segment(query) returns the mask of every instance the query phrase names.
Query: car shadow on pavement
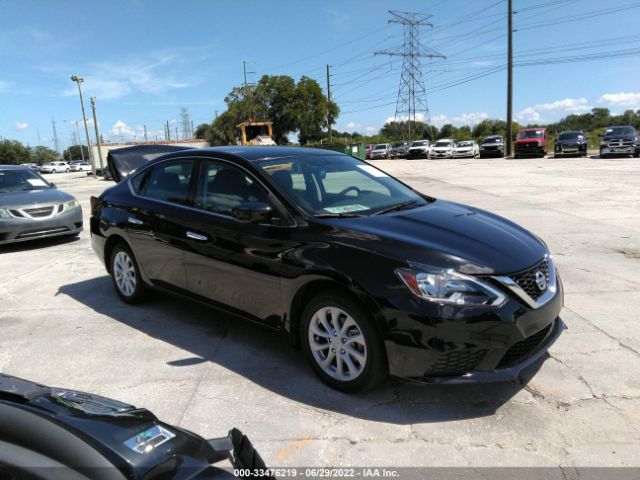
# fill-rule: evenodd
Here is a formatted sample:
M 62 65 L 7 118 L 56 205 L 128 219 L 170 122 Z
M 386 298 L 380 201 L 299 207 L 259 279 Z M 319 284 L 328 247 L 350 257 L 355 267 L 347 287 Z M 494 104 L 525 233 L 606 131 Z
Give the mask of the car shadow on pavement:
M 146 303 L 136 306 L 125 305 L 117 296 L 109 276 L 104 276 L 62 286 L 59 291 L 94 310 L 160 341 L 169 343 L 189 353 L 182 359 L 167 359 L 166 365 L 176 368 L 183 368 L 207 362 L 217 364 L 278 395 L 309 406 L 368 420 L 396 424 L 409 424 L 447 421 L 489 416 L 520 392 L 539 368 L 544 359 L 530 367 L 522 381 L 472 385 L 419 385 L 393 379 L 377 390 L 355 395 L 349 395 L 334 390 L 323 384 L 315 375 L 301 351 L 292 348 L 287 337 L 283 334 L 232 316 L 201 304 L 165 295 L 157 295 Z
M 53 237 L 6 244 L 4 245 L 0 245 L 0 254 L 27 251 L 70 244 L 79 241 L 79 236 L 61 236 L 59 237 Z

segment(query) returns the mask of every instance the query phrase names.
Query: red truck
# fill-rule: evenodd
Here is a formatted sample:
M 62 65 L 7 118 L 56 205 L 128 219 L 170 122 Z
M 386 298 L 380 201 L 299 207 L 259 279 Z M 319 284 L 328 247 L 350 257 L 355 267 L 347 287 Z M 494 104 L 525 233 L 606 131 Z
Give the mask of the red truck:
M 546 147 L 547 143 L 547 130 L 544 128 L 525 128 L 527 129 L 522 129 L 518 132 L 514 146 L 514 158 L 519 158 L 525 156 L 531 156 L 536 157 L 540 156 L 544 157 L 547 151 Z

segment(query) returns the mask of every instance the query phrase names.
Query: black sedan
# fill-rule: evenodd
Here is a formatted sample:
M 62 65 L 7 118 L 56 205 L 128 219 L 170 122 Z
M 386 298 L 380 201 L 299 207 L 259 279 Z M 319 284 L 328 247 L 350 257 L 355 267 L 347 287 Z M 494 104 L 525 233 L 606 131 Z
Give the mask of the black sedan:
M 79 203 L 73 196 L 57 189 L 33 170 L 24 166 L 18 166 L 0 165 L 0 244 L 11 243 L 56 236 L 71 236 L 78 235 L 82 230 L 82 211 Z
M 583 131 L 562 131 L 559 135 L 555 142 L 554 151 L 554 157 L 567 156 L 578 156 L 587 157 L 587 152 L 588 140 Z
M 559 316 L 563 303 L 563 289 L 548 248 L 537 236 L 505 219 L 485 211 L 421 194 L 368 163 L 334 152 L 313 149 L 270 147 L 227 147 L 181 150 L 158 157 L 158 147 L 140 147 L 110 152 L 109 163 L 117 184 L 92 201 L 91 233 L 93 247 L 111 275 L 117 294 L 128 304 L 143 301 L 152 289 L 184 295 L 286 333 L 294 345 L 301 346 L 316 373 L 329 385 L 347 392 L 378 386 L 389 374 L 422 382 L 473 382 L 515 379 L 521 370 L 542 356 L 565 328 Z

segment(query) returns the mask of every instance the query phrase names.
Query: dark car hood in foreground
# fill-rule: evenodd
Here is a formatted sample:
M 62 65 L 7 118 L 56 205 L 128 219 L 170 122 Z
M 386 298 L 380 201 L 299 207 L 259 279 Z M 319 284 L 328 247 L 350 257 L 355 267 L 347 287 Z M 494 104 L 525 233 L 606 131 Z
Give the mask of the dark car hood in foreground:
M 0 193 L 0 206 L 7 208 L 13 207 L 18 208 L 28 207 L 32 205 L 51 204 L 56 204 L 75 199 L 72 195 L 56 189 L 48 189 L 44 190 L 29 190 L 21 192 L 9 193 Z
M 423 207 L 367 217 L 332 219 L 328 222 L 340 230 L 337 235 L 341 237 L 365 240 L 372 250 L 377 250 L 384 254 L 398 257 L 398 252 L 405 256 L 404 260 L 422 263 L 439 267 L 452 268 L 468 273 L 503 274 L 515 272 L 531 266 L 541 259 L 547 252 L 547 248 L 541 240 L 515 223 L 485 211 L 447 201 L 437 200 Z

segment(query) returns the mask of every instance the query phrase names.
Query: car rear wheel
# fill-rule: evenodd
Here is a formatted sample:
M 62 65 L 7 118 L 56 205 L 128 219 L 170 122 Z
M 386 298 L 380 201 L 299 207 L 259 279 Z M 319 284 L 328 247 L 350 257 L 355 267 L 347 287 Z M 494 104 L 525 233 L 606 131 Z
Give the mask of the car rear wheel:
M 110 270 L 113 282 L 117 293 L 124 302 L 131 304 L 136 304 L 148 299 L 149 289 L 144 283 L 140 275 L 140 271 L 134 256 L 130 249 L 125 244 L 118 244 L 111 253 Z
M 368 312 L 354 300 L 341 292 L 332 290 L 320 294 L 310 302 L 303 312 L 301 333 L 303 349 L 313 369 L 322 380 L 333 388 L 346 392 L 355 392 L 369 390 L 381 384 L 388 377 L 388 365 L 382 339 Z

